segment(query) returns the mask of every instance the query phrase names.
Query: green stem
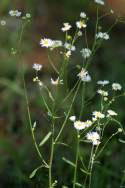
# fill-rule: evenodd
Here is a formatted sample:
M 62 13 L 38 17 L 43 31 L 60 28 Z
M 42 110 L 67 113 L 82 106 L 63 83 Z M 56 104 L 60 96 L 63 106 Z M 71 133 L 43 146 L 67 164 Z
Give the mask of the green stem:
M 79 140 L 80 136 L 78 131 L 77 134 L 77 142 L 76 155 L 75 166 L 74 175 L 73 184 L 73 188 L 77 187 L 74 185 L 76 185 L 77 175 L 77 169 L 78 163 L 79 149 L 79 143 L 80 141 Z
M 49 188 L 52 188 L 52 182 L 53 184 L 52 179 L 52 165 L 54 153 L 54 139 L 52 134 L 51 148 L 50 160 L 49 165 Z
M 67 115 L 64 121 L 64 123 L 63 123 L 61 128 L 55 140 L 55 144 L 56 143 L 61 135 L 62 132 L 66 124 L 68 119 L 73 105 L 78 92 L 81 82 L 82 81 L 80 81 L 77 88 L 75 93 L 71 104 L 69 108 L 69 112 L 68 110 Z

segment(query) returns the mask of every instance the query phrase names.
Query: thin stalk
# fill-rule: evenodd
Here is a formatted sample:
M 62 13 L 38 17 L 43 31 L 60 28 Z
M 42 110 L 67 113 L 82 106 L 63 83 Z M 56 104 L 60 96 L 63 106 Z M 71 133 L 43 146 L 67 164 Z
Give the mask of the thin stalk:
M 80 115 L 79 114 L 79 119 L 81 119 L 83 112 L 84 105 L 85 91 L 85 83 L 83 83 L 82 88 L 82 99 L 81 104 L 82 102 L 81 106 Z
M 104 145 L 98 153 L 96 157 L 96 160 L 98 158 L 105 148 L 110 140 L 116 135 L 120 132 L 118 130 L 117 132 L 111 135 Z
M 79 147 L 80 139 L 79 141 L 80 137 L 79 132 L 77 132 L 77 141 L 76 154 L 75 166 L 74 175 L 73 184 L 73 188 L 77 187 L 76 186 L 77 178 L 77 171 L 78 161 L 79 151 Z
M 54 139 L 52 134 L 51 147 L 51 152 L 50 156 L 49 169 L 49 188 L 52 188 L 52 182 L 53 184 L 52 179 L 52 165 L 54 153 Z
M 64 123 L 63 123 L 61 128 L 55 140 L 55 144 L 56 143 L 61 135 L 62 132 L 66 124 L 68 119 L 73 105 L 77 95 L 78 91 L 80 87 L 81 81 L 80 81 L 77 88 L 75 93 L 71 104 L 69 108 L 69 112 L 68 110 L 67 115 L 64 121 Z

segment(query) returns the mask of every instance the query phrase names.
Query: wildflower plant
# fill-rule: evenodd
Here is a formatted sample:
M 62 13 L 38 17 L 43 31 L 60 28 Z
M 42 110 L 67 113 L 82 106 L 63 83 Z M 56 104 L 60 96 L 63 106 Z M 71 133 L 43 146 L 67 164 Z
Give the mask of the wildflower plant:
M 105 3 L 101 0 L 95 0 L 97 8 L 97 17 L 95 23 L 95 33 L 93 39 L 93 44 L 89 45 L 88 43 L 87 32 L 88 22 L 89 22 L 87 13 L 81 11 L 79 18 L 73 26 L 69 23 L 63 23 L 61 30 L 65 36 L 64 41 L 41 37 L 39 44 L 42 48 L 46 48 L 48 55 L 48 60 L 57 78 L 50 78 L 49 84 L 44 83 L 44 80 L 41 80 L 39 74 L 45 67 L 35 62 L 32 67 L 34 71 L 33 83 L 36 84 L 39 89 L 46 113 L 49 124 L 49 130 L 44 138 L 42 138 L 40 143 L 37 142 L 36 134 L 37 126 L 38 126 L 36 122 L 32 123 L 32 118 L 30 114 L 29 102 L 26 87 L 25 80 L 23 74 L 23 80 L 27 105 L 27 108 L 31 133 L 36 151 L 42 163 L 30 174 L 30 178 L 34 177 L 39 169 L 47 168 L 48 174 L 48 188 L 57 187 L 60 180 L 54 179 L 53 163 L 57 152 L 62 152 L 58 149 L 60 144 L 67 146 L 70 146 L 65 141 L 63 134 L 65 132 L 65 128 L 70 126 L 70 129 L 74 129 L 74 136 L 76 143 L 74 157 L 74 161 L 64 158 L 63 153 L 61 153 L 63 162 L 72 167 L 73 175 L 72 182 L 69 183 L 73 188 L 80 187 L 91 187 L 91 181 L 93 173 L 93 167 L 108 144 L 117 134 L 125 134 L 122 124 L 118 121 L 118 112 L 113 109 L 113 104 L 120 97 L 125 95 L 121 85 L 115 82 L 113 83 L 107 80 L 101 80 L 97 81 L 97 90 L 93 91 L 98 98 L 98 108 L 93 110 L 87 115 L 88 119 L 84 116 L 86 109 L 90 107 L 86 105 L 86 89 L 89 84 L 93 84 L 93 77 L 90 72 L 89 66 L 90 67 L 93 57 L 104 41 L 107 42 L 110 40 L 110 34 L 112 29 L 120 19 L 120 18 L 116 16 L 115 23 L 113 23 L 107 31 L 99 31 L 99 25 L 101 24 L 101 20 L 104 16 L 100 14 L 99 10 Z M 72 60 L 72 55 L 77 49 L 77 41 L 81 39 L 82 36 L 85 36 L 85 45 L 79 52 L 80 57 L 81 55 L 83 61 L 78 67 L 79 72 L 75 77 L 76 82 L 72 89 L 69 89 L 68 84 L 68 67 Z M 9 11 L 9 15 L 13 17 L 19 17 L 23 20 L 22 24 L 21 37 L 24 27 L 24 26 L 31 17 L 32 16 L 28 13 L 23 17 L 21 12 L 16 10 Z M 105 142 L 104 136 L 105 130 L 112 121 L 114 124 L 116 131 L 111 134 Z M 91 148 L 89 152 L 89 158 L 86 163 L 80 149 L 84 144 Z M 57 48 L 60 56 L 61 62 L 57 67 L 53 61 L 51 53 L 52 54 Z M 81 103 L 79 107 L 79 112 L 75 114 L 75 102 L 81 90 L 83 94 L 79 95 Z M 47 160 L 44 157 L 44 147 L 48 144 L 49 151 Z M 74 35 L 69 34 L 73 27 L 75 27 L 75 31 Z M 80 174 L 83 178 L 79 180 L 78 174 Z M 69 185 L 62 185 L 62 187 L 66 187 Z M 61 100 L 59 97 L 61 92 Z M 62 107 L 66 104 L 66 108 Z M 116 128 L 115 124 L 118 125 Z M 70 138 L 70 131 L 69 136 Z

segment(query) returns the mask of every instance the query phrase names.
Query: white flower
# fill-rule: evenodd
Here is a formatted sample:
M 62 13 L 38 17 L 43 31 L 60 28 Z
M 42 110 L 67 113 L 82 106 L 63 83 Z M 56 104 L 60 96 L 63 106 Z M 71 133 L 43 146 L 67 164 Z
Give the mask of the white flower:
M 65 48 L 71 51 L 75 51 L 76 50 L 75 46 L 74 46 L 71 44 L 66 42 L 64 45 Z
M 20 17 L 22 13 L 20 11 L 16 10 L 10 10 L 9 13 L 10 16 L 15 17 L 13 16 Z
M 96 39 L 101 39 L 108 40 L 109 39 L 109 35 L 105 32 L 104 33 L 100 32 L 99 31 L 96 35 Z
M 104 86 L 109 84 L 109 81 L 107 80 L 103 80 L 105 81 L 98 81 L 97 84 L 100 85 Z
M 104 5 L 104 1 L 102 0 L 95 0 L 95 2 L 99 4 Z
M 104 101 L 107 101 L 109 99 L 106 97 L 104 97 Z
M 4 26 L 6 25 L 6 21 L 5 20 L 1 20 L 0 23 L 3 27 Z
M 117 113 L 116 112 L 112 110 L 109 110 L 107 111 L 108 113 L 107 117 L 112 116 L 117 116 Z
M 53 40 L 53 42 L 51 46 L 51 50 L 55 49 L 53 48 L 61 47 L 63 45 L 62 41 L 58 40 Z
M 40 81 L 38 81 L 38 84 L 41 88 L 43 85 L 44 84 Z
M 76 118 L 76 116 L 72 116 L 68 118 L 73 122 L 75 122 Z
M 77 21 L 76 24 L 77 28 L 82 29 L 82 28 L 86 28 L 87 26 L 84 20 L 79 20 L 81 21 Z
M 99 145 L 100 143 L 100 135 L 96 132 L 89 132 L 89 134 L 88 132 L 86 136 L 88 140 L 92 142 L 93 145 Z
M 33 69 L 37 70 L 35 71 L 40 71 L 42 67 L 42 65 L 40 64 L 35 63 L 34 65 L 33 63 Z
M 86 123 L 81 121 L 75 121 L 74 123 L 74 127 L 78 130 L 82 130 L 86 128 Z
M 108 92 L 100 89 L 96 92 L 99 94 L 105 97 L 109 96 L 108 95 Z
M 61 28 L 62 31 L 65 32 L 70 30 L 72 26 L 68 23 L 63 23 L 64 27 Z
M 81 19 L 82 18 L 86 18 L 86 13 L 82 12 L 80 14 Z
M 31 14 L 30 13 L 26 13 L 26 18 L 31 18 Z
M 82 32 L 80 31 L 79 30 L 77 34 L 79 37 L 82 36 Z
M 112 85 L 112 89 L 115 90 L 115 91 L 123 89 L 122 88 L 122 86 L 118 83 L 113 83 Z
M 99 118 L 102 119 L 106 116 L 102 113 L 98 111 L 95 111 L 91 114 L 94 116 L 95 120 Z
M 63 84 L 63 80 L 60 80 L 59 77 L 55 80 L 54 81 L 51 77 L 51 84 L 56 86 L 60 84 Z
M 41 38 L 40 43 L 41 47 L 46 47 L 47 48 L 52 47 L 53 43 L 54 42 L 50 39 L 46 38 L 42 39 Z
M 94 123 L 92 121 L 88 120 L 84 122 L 84 123 L 87 129 L 89 127 Z
M 91 81 L 91 77 L 88 73 L 88 71 L 86 71 L 83 67 L 82 69 L 78 75 L 77 75 L 82 81 L 86 82 L 90 82 Z
M 65 54 L 65 55 L 68 59 L 71 55 L 71 51 L 69 49 Z
M 90 57 L 92 53 L 92 52 L 89 48 L 85 48 L 80 51 L 82 54 L 82 56 L 86 59 Z

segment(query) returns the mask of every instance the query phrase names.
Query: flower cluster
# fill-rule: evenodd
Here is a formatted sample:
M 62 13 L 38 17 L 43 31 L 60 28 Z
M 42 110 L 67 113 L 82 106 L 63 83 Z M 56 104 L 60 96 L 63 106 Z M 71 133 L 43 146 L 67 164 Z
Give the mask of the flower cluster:
M 98 32 L 96 35 L 96 39 L 100 39 L 109 40 L 109 33 L 108 35 L 105 31 L 104 33 L 102 32 Z
M 82 57 L 85 59 L 89 58 L 91 56 L 92 52 L 89 48 L 85 48 L 81 50 Z
M 17 17 L 20 17 L 22 13 L 20 11 L 16 10 L 10 10 L 9 13 L 10 16 L 15 17 L 13 16 Z

